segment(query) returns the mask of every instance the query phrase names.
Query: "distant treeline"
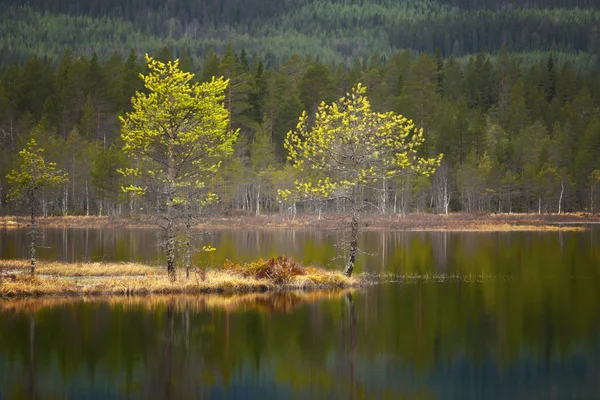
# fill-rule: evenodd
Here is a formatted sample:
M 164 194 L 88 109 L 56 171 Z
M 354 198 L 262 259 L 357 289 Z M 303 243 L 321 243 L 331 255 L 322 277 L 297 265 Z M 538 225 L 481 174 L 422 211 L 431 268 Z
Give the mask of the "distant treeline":
M 504 49 L 492 58 L 483 52 L 464 60 L 425 53 L 396 52 L 383 63 L 381 56 L 354 60 L 350 69 L 343 64 L 327 66 L 313 59 L 294 56 L 284 59 L 278 69 L 265 67 L 265 60 L 228 47 L 222 57 L 209 51 L 195 77 L 204 82 L 219 74 L 231 79 L 226 100 L 233 127 L 241 130 L 234 154 L 211 184 L 220 197 L 223 211 L 255 213 L 257 201 L 262 209 L 270 212 L 291 210 L 336 211 L 340 205 L 334 202 L 299 204 L 295 207 L 277 202 L 277 190 L 294 184 L 294 172 L 287 168 L 283 141 L 287 132 L 295 127 L 302 110 L 314 111 L 321 101 L 334 102 L 359 82 L 366 86 L 375 111 L 392 110 L 413 119 L 425 132 L 427 154 L 445 153 L 442 165 L 432 178 L 407 177 L 388 183 L 384 201 L 380 191 L 362 194 L 374 204 L 373 212 L 442 211 L 441 192 L 447 189 L 451 192 L 450 211 L 545 212 L 593 210 L 600 184 L 600 152 L 600 75 L 597 69 L 577 70 L 570 63 L 556 64 L 551 53 L 543 61 L 524 68 Z M 30 137 L 35 137 L 48 159 L 69 174 L 70 184 L 45 196 L 45 212 L 57 214 L 89 214 L 152 213 L 153 201 L 129 199 L 119 190 L 124 179 L 115 171 L 126 166 L 117 116 L 129 110 L 132 95 L 143 87 L 138 75 L 146 67 L 133 49 L 125 59 L 117 51 L 106 61 L 66 53 L 57 61 L 31 57 L 22 64 L 4 65 L 0 71 L 0 189 L 2 213 L 17 212 L 16 205 L 6 203 L 6 174 L 15 167 L 16 155 Z M 165 61 L 173 56 L 166 47 L 154 55 Z M 190 58 L 181 59 L 182 69 L 195 70 Z
M 356 57 L 368 58 L 374 52 L 388 58 L 396 51 L 408 49 L 433 53 L 438 48 L 445 57 L 475 54 L 482 49 L 494 54 L 504 45 L 514 52 L 564 52 L 572 54 L 584 53 L 595 61 L 600 53 L 600 0 L 502 1 L 447 0 L 439 1 L 411 0 L 287 0 L 206 0 L 202 1 L 174 0 L 168 2 L 152 0 L 95 0 L 81 1 L 59 0 L 0 0 L 0 57 L 5 61 L 16 60 L 23 62 L 29 55 L 59 58 L 67 48 L 78 54 L 91 56 L 94 51 L 105 61 L 116 49 L 124 55 L 132 47 L 140 54 L 165 46 L 173 48 L 178 56 L 185 51 L 198 66 L 211 47 L 221 54 L 229 41 L 253 54 L 258 53 L 269 66 L 275 66 L 291 55 L 312 56 L 324 63 L 350 61 Z

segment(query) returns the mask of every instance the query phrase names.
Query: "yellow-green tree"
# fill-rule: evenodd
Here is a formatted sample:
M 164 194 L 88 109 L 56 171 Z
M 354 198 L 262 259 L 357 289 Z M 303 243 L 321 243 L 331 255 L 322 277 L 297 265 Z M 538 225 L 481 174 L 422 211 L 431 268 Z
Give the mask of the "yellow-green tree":
M 192 219 L 199 215 L 207 204 L 215 200 L 215 195 L 206 189 L 205 182 L 217 172 L 224 158 L 231 154 L 238 133 L 228 129 L 229 114 L 223 103 L 228 81 L 222 78 L 215 78 L 205 83 L 191 83 L 194 75 L 179 69 L 178 61 L 164 63 L 146 56 L 149 72 L 142 76 L 146 90 L 138 93 L 132 98 L 133 111 L 120 118 L 122 125 L 123 150 L 130 160 L 132 168 L 123 169 L 123 174 L 132 178 L 136 182 L 122 189 L 139 194 L 153 193 L 158 205 L 158 225 L 166 232 L 167 269 L 171 279 L 175 280 L 175 246 L 176 230 L 184 224 L 188 229 Z M 190 248 L 188 237 L 188 253 Z
M 39 211 L 40 202 L 44 190 L 50 188 L 66 184 L 68 183 L 67 174 L 63 174 L 55 169 L 57 164 L 45 161 L 42 154 L 45 149 L 39 148 L 35 140 L 31 139 L 27 144 L 25 148 L 19 152 L 19 161 L 20 171 L 14 170 L 6 176 L 11 188 L 8 194 L 8 198 L 22 204 L 28 212 L 31 218 L 30 237 L 30 270 L 32 277 L 35 273 L 36 253 L 36 239 L 38 235 L 36 221 L 36 216 Z
M 284 200 L 296 193 L 306 198 L 338 199 L 344 201 L 350 223 L 349 258 L 344 269 L 348 277 L 352 275 L 356 258 L 360 212 L 371 204 L 364 199 L 366 190 L 379 190 L 381 182 L 408 173 L 431 175 L 439 165 L 443 155 L 427 158 L 419 155 L 419 148 L 424 142 L 422 130 L 416 129 L 412 121 L 393 112 L 379 113 L 373 111 L 365 94 L 367 90 L 359 84 L 352 92 L 330 105 L 323 103 L 319 106 L 313 123 L 305 111 L 301 116 L 296 129 L 288 132 L 284 145 L 288 152 L 288 159 L 294 168 L 302 171 L 303 177 L 297 180 L 293 189 L 279 190 L 279 197 Z

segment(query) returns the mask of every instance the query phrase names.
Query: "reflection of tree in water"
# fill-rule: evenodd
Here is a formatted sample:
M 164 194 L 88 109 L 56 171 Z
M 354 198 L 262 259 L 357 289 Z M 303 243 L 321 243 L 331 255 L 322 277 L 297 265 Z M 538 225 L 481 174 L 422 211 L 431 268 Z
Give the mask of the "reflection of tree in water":
M 110 397 L 224 397 L 249 391 L 248 396 L 285 396 L 296 391 L 301 395 L 324 393 L 343 398 L 412 395 L 437 392 L 437 388 L 454 382 L 456 388 L 467 389 L 476 381 L 480 390 L 494 386 L 501 394 L 525 393 L 520 373 L 528 371 L 538 388 L 555 381 L 559 388 L 579 387 L 590 392 L 596 383 L 576 371 L 600 371 L 600 299 L 597 278 L 560 282 L 562 275 L 532 282 L 522 279 L 442 283 L 385 284 L 353 293 L 291 293 L 271 295 L 109 298 L 99 300 L 49 299 L 26 299 L 0 303 L 0 376 L 10 376 L 10 381 L 0 381 L 0 393 L 46 394 L 65 398 L 67 388 L 73 396 L 88 390 Z M 7 358 L 14 360 L 7 374 Z M 565 249 L 570 245 L 565 235 Z
M 35 368 L 35 319 L 34 315 L 30 315 L 29 318 L 29 368 L 28 391 L 28 397 L 31 399 L 35 398 L 36 393 L 35 376 L 36 373 Z
M 342 324 L 343 330 L 342 339 L 345 345 L 345 353 L 342 357 L 348 358 L 349 366 L 349 379 L 348 390 L 350 395 L 349 398 L 353 399 L 356 391 L 355 378 L 356 348 L 356 314 L 353 299 L 351 293 L 347 293 L 344 297 L 345 305 L 342 309 L 347 311 L 347 317 L 343 312 L 342 317 Z

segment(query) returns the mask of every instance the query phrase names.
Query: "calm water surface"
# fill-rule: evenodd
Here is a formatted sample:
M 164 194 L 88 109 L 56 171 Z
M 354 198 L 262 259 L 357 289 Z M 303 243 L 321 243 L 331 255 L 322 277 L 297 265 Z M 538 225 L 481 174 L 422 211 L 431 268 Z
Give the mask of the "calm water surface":
M 575 233 L 367 233 L 361 237 L 363 250 L 373 254 L 361 256 L 359 270 L 459 276 L 463 279 L 422 279 L 382 284 L 355 292 L 300 295 L 264 295 L 230 298 L 212 296 L 85 300 L 16 300 L 0 302 L 0 399 L 29 398 L 304 398 L 549 399 L 600 399 L 600 230 Z M 340 261 L 331 259 L 344 252 L 334 247 L 340 234 L 319 232 L 260 231 L 213 231 L 206 242 L 218 247 L 216 252 L 197 256 L 195 263 L 220 264 L 226 258 L 242 261 L 285 254 L 301 261 L 336 268 Z M 41 258 L 69 260 L 135 260 L 156 263 L 160 256 L 153 231 L 133 230 L 45 230 Z M 25 231 L 0 229 L 0 258 L 25 257 Z

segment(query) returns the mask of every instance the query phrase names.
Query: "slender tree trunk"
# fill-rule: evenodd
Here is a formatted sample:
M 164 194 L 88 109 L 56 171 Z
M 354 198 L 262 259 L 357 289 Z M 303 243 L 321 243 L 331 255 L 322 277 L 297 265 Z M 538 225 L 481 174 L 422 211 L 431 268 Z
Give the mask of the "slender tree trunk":
M 167 209 L 166 215 L 167 221 L 167 241 L 166 245 L 167 257 L 167 270 L 170 280 L 174 282 L 176 280 L 175 261 L 175 249 L 174 214 L 175 186 L 175 162 L 173 149 L 169 148 L 169 159 L 168 172 L 169 180 L 168 184 Z
M 382 180 L 382 199 L 381 197 L 382 204 L 381 211 L 384 216 L 387 212 L 387 181 L 385 177 Z
M 64 186 L 63 205 L 63 216 L 67 216 L 68 214 L 68 184 Z
M 595 215 L 595 192 L 595 185 L 592 185 L 590 191 L 590 206 L 592 215 Z
M 172 205 L 168 204 L 167 207 L 167 226 L 166 230 L 167 236 L 166 250 L 167 256 L 167 270 L 169 277 L 171 281 L 176 281 L 175 266 L 175 243 L 174 226 L 172 218 L 172 210 L 171 212 Z
M 260 214 L 260 183 L 257 188 L 256 201 L 256 216 L 259 216 Z
M 186 279 L 189 279 L 191 266 L 192 262 L 192 253 L 191 238 L 192 234 L 191 229 L 191 216 L 189 213 L 185 224 L 186 232 L 186 252 L 185 261 L 186 275 Z
M 558 213 L 560 216 L 562 209 L 562 202 L 564 190 L 564 184 L 562 180 L 561 181 L 561 190 L 558 207 Z
M 35 242 L 37 234 L 37 229 L 35 215 L 35 207 L 36 206 L 32 205 L 31 210 L 31 227 L 30 234 L 31 238 L 30 245 L 30 273 L 32 277 L 35 275 L 36 253 L 36 244 Z
M 88 182 L 86 179 L 85 184 L 85 189 L 86 199 L 85 197 L 86 205 L 86 216 L 89 216 L 89 195 Z
M 357 252 L 358 233 L 359 225 L 358 220 L 356 215 L 356 211 L 353 211 L 351 223 L 351 234 L 350 241 L 349 258 L 345 267 L 345 273 L 349 278 L 352 274 L 355 264 Z

